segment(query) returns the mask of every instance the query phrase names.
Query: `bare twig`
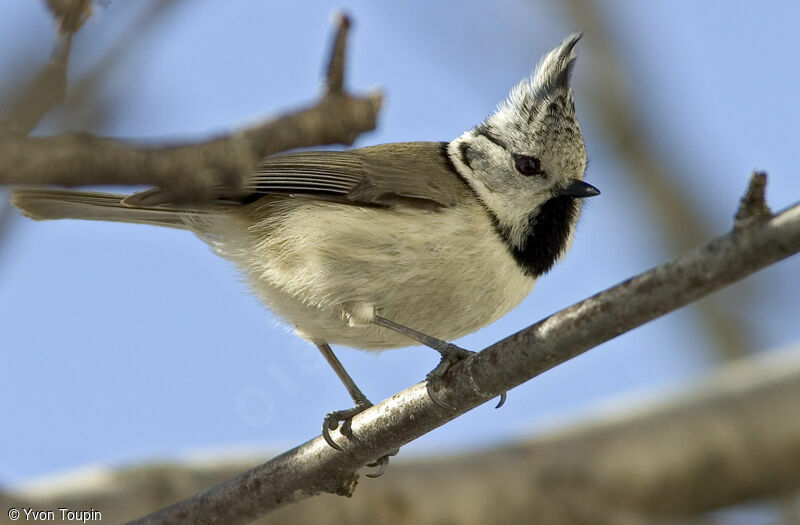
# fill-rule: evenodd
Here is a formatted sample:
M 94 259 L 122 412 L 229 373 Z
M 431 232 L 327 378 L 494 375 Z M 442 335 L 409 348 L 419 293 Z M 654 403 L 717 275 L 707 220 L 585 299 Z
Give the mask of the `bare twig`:
M 734 230 L 738 230 L 767 220 L 772 217 L 772 213 L 765 201 L 766 173 L 760 172 L 754 172 L 751 177 L 750 184 L 746 193 L 741 200 L 740 204 L 734 219 Z
M 326 95 L 337 95 L 342 93 L 344 82 L 345 54 L 348 33 L 351 26 L 351 20 L 344 13 L 338 13 L 336 19 L 336 23 L 338 29 L 332 46 L 332 50 L 328 65 L 326 79 Z
M 323 97 L 314 105 L 226 136 L 199 143 L 153 147 L 138 147 L 123 142 L 81 133 L 69 133 L 56 136 L 31 138 L 0 137 L 0 184 L 53 184 L 70 186 L 94 184 L 148 184 L 167 189 L 176 199 L 190 201 L 210 199 L 215 186 L 222 185 L 237 188 L 245 174 L 249 174 L 264 156 L 295 148 L 335 143 L 351 144 L 359 133 L 374 129 L 382 98 L 378 93 L 363 97 L 354 97 L 335 89 L 327 89 Z M 341 86 L 345 36 L 349 26 L 345 17 L 341 17 L 330 61 L 328 86 Z
M 58 29 L 50 60 L 19 94 L 8 115 L 0 124 L 0 133 L 23 137 L 29 134 L 48 111 L 64 100 L 67 85 L 66 72 L 71 46 L 72 36 L 91 14 L 91 2 L 87 0 L 47 0 L 46 4 L 55 19 Z
M 60 33 L 65 35 L 75 33 L 88 18 L 91 14 L 92 8 L 92 4 L 91 0 L 45 0 L 46 5 L 55 19 Z
M 51 129 L 62 131 L 69 129 L 79 129 L 83 130 L 96 129 L 105 125 L 114 115 L 115 110 L 124 105 L 113 103 L 100 89 L 103 80 L 107 79 L 114 69 L 119 69 L 128 66 L 126 58 L 139 50 L 149 33 L 173 11 L 180 9 L 184 2 L 180 0 L 151 0 L 124 29 L 115 34 L 114 40 L 99 52 L 103 53 L 79 76 L 73 76 L 70 80 L 70 86 L 65 99 L 60 106 L 60 111 L 50 118 Z
M 134 523 L 176 523 L 180 521 L 242 523 L 279 507 L 322 492 L 351 495 L 355 487 L 358 468 L 394 450 L 494 397 L 595 346 L 741 279 L 762 268 L 800 251 L 800 203 L 763 223 L 721 236 L 672 260 L 557 313 L 493 345 L 452 367 L 439 394 L 440 399 L 456 410 L 446 410 L 429 400 L 424 383 L 416 384 L 356 416 L 340 431 L 346 436 L 336 439 L 345 451 L 334 451 L 320 436 L 228 481 L 141 519 Z

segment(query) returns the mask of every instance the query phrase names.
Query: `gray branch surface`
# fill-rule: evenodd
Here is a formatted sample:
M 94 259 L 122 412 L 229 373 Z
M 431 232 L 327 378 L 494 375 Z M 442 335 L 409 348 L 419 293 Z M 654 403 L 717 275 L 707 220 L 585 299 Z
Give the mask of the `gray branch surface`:
M 705 522 L 693 517 L 734 505 L 766 500 L 800 490 L 800 418 L 796 417 L 800 388 L 800 345 L 791 351 L 763 355 L 723 366 L 692 385 L 644 399 L 637 392 L 609 406 L 608 402 L 570 423 L 549 430 L 532 439 L 489 450 L 406 460 L 393 460 L 389 473 L 379 481 L 361 485 L 354 500 L 325 495 L 288 506 L 257 521 L 261 524 L 303 523 L 366 525 L 381 521 L 395 524 L 448 523 L 471 525 L 490 523 L 528 523 L 533 515 L 537 524 L 681 524 Z M 48 483 L 19 492 L 0 493 L 0 508 L 94 508 L 102 511 L 104 520 L 115 524 L 224 480 L 262 459 L 231 458 L 223 454 L 216 461 L 161 463 L 98 471 L 91 480 L 63 478 L 59 485 Z
M 418 383 L 354 417 L 349 424 L 331 434 L 344 451 L 333 450 L 320 436 L 280 455 L 265 463 L 183 501 L 139 519 L 131 523 L 176 523 L 187 520 L 196 523 L 241 523 L 249 521 L 287 504 L 324 492 L 348 496 L 354 492 L 359 468 L 508 390 L 606 341 L 735 282 L 765 267 L 800 251 L 800 204 L 762 221 L 747 221 L 748 211 L 756 207 L 746 203 L 739 207 L 740 224 L 751 224 L 716 238 L 670 261 L 561 311 L 491 346 L 451 368 L 439 393 L 441 399 L 456 410 L 447 410 L 433 403 L 427 395 L 424 383 Z M 750 187 L 758 185 L 763 174 L 754 174 Z
M 300 523 L 365 525 L 381 521 L 397 524 L 444 524 L 475 525 L 491 523 L 581 524 L 604 525 L 719 523 L 702 515 L 736 505 L 767 501 L 779 495 L 796 493 L 800 486 L 800 422 L 797 416 L 800 396 L 800 346 L 792 352 L 761 356 L 726 365 L 703 378 L 699 384 L 643 400 L 640 393 L 630 396 L 587 417 L 524 442 L 485 451 L 472 451 L 454 456 L 442 455 L 393 464 L 381 483 L 364 483 L 352 501 L 327 495 L 308 500 L 270 514 L 260 524 Z
M 214 186 L 223 185 L 236 188 L 263 157 L 290 149 L 337 143 L 350 145 L 360 133 L 374 129 L 382 95 L 376 93 L 363 97 L 354 97 L 343 91 L 343 75 L 346 34 L 351 23 L 344 15 L 338 17 L 337 32 L 330 58 L 325 92 L 320 100 L 311 106 L 213 140 L 187 144 L 147 147 L 84 133 L 67 133 L 55 136 L 27 138 L 16 134 L 0 134 L 0 184 L 40 184 L 72 186 L 98 184 L 152 185 L 167 189 L 177 199 L 187 201 L 201 201 L 212 197 Z

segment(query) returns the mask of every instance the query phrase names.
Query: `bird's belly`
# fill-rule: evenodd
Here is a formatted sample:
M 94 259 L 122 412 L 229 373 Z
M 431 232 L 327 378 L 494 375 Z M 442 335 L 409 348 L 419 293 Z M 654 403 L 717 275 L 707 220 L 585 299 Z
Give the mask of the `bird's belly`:
M 514 307 L 531 291 L 535 281 L 521 271 L 494 230 L 489 218 L 477 203 L 437 212 L 396 211 L 302 200 L 300 206 L 287 206 L 268 215 L 249 229 L 250 243 L 235 250 L 217 249 L 225 256 L 234 260 L 245 273 L 253 290 L 273 312 L 295 326 L 299 335 L 313 342 L 324 342 L 372 350 L 406 346 L 416 344 L 405 336 L 368 322 L 373 313 L 437 338 L 451 340 L 475 331 L 497 319 Z

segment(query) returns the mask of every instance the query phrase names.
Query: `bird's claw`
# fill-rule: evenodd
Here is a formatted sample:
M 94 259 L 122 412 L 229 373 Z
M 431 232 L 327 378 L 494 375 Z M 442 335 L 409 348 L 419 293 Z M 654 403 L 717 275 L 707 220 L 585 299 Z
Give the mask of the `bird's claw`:
M 441 359 L 438 365 L 426 375 L 426 388 L 428 395 L 433 403 L 439 407 L 451 410 L 455 410 L 455 408 L 441 400 L 436 393 L 434 384 L 443 378 L 451 366 L 472 355 L 474 352 L 470 351 L 449 343 L 448 342 L 446 347 L 442 349 L 437 349 L 441 354 Z
M 339 423 L 347 421 L 357 414 L 373 406 L 368 400 L 349 409 L 333 411 L 324 416 L 322 428 L 322 435 L 329 446 L 339 451 L 343 450 L 340 446 L 335 443 L 330 435 L 330 430 L 335 430 L 339 427 Z
M 437 396 L 434 383 L 442 379 L 451 366 L 476 353 L 448 343 L 448 345 L 444 350 L 440 350 L 442 357 L 440 362 L 426 377 L 426 390 L 431 401 L 436 405 L 444 409 L 455 410 L 456 408 L 446 403 Z M 503 406 L 507 398 L 507 394 L 503 392 L 498 403 L 495 408 L 499 408 Z
M 446 403 L 439 398 L 435 391 L 434 385 L 431 379 L 427 377 L 426 384 L 426 390 L 429 397 L 434 404 L 442 408 L 449 410 L 456 410 L 454 407 Z
M 499 409 L 500 408 L 505 404 L 507 398 L 507 394 L 508 393 L 505 392 L 501 393 L 500 398 L 498 403 L 495 407 L 495 409 Z
M 334 411 L 329 413 L 324 417 L 322 429 L 322 436 L 331 448 L 342 451 L 341 447 L 335 443 L 330 435 L 330 431 L 335 430 L 339 427 L 339 423 L 347 421 L 357 414 L 373 406 L 369 401 L 358 404 L 352 408 L 344 410 Z M 398 454 L 399 448 L 395 450 L 371 463 L 367 464 L 368 467 L 378 467 L 377 472 L 366 474 L 369 478 L 375 478 L 379 477 L 384 473 L 389 462 L 390 457 Z
M 397 455 L 399 453 L 399 449 L 395 449 L 395 450 L 386 455 L 379 458 L 375 461 L 366 465 L 369 467 L 377 467 L 379 471 L 370 474 L 366 474 L 366 476 L 372 478 L 376 478 L 382 476 L 385 471 L 388 464 L 391 456 Z

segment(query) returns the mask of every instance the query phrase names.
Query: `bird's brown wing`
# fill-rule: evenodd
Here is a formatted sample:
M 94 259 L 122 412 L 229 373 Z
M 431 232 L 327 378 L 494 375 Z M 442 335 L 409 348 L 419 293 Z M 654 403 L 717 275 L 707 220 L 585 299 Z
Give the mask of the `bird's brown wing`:
M 364 206 L 411 206 L 430 209 L 453 206 L 470 193 L 470 189 L 449 162 L 445 151 L 446 143 L 428 142 L 411 142 L 380 145 L 346 151 L 313 151 L 282 154 L 265 158 L 252 175 L 236 190 L 223 187 L 218 188 L 217 202 L 230 205 L 251 203 L 269 195 L 298 195 Z M 124 203 L 131 206 L 154 206 L 168 204 L 173 201 L 168 192 L 155 188 L 129 196 Z

